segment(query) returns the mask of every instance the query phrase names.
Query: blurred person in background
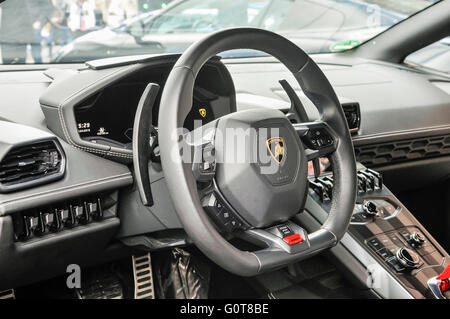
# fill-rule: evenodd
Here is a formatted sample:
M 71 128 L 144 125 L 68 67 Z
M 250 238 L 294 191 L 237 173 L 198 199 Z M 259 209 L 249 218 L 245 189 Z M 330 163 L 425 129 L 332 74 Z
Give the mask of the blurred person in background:
M 22 0 L 6 1 L 2 6 L 0 28 L 0 43 L 2 58 L 4 64 L 21 64 L 26 63 L 27 55 L 27 45 L 31 45 L 31 53 L 34 63 L 42 63 L 42 49 L 41 40 L 42 42 L 41 30 L 46 22 L 50 20 L 53 13 L 53 7 L 50 0 L 36 0 L 32 1 Z
M 70 6 L 73 0 L 52 0 L 53 8 L 53 14 L 50 20 L 45 26 L 41 33 L 44 38 L 47 38 L 47 42 L 49 49 L 49 55 L 51 58 L 54 45 L 60 46 L 64 46 L 72 41 L 72 32 L 68 26 L 68 22 L 69 12 Z
M 96 10 L 100 13 L 101 17 L 101 24 L 104 25 L 108 25 L 108 19 L 109 9 L 111 2 L 111 0 L 95 0 L 95 6 Z M 99 21 L 97 21 L 97 26 L 99 23 Z
M 50 36 L 54 43 L 61 45 L 66 45 L 72 41 L 72 36 L 71 31 L 68 25 L 68 21 L 70 12 L 70 6 L 73 1 L 69 0 L 53 0 L 54 10 L 54 15 L 51 22 L 52 26 Z
M 137 0 L 111 0 L 108 12 L 108 17 L 107 24 L 110 26 L 116 26 L 120 24 L 123 20 L 128 19 L 137 15 L 138 11 Z
M 92 30 L 96 27 L 95 9 L 95 5 L 93 1 L 87 0 L 78 0 L 71 4 L 69 11 L 68 25 L 72 32 L 74 38 L 78 37 Z

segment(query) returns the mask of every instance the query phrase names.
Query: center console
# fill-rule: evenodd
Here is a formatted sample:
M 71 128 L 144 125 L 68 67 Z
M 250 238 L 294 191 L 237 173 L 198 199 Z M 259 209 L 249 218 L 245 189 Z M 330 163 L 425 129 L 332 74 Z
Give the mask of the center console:
M 440 276 L 449 265 L 450 261 L 449 255 L 398 199 L 383 185 L 382 176 L 377 172 L 358 165 L 358 196 L 350 226 L 348 231 L 338 246 L 332 249 L 332 253 L 355 275 L 362 280 L 382 298 L 437 298 L 441 299 L 450 297 L 448 278 Z M 324 173 L 318 178 L 311 178 L 309 194 L 306 206 L 306 212 L 298 217 L 300 221 L 309 230 L 314 230 L 326 219 L 326 215 L 330 209 L 333 183 L 333 177 L 331 173 Z

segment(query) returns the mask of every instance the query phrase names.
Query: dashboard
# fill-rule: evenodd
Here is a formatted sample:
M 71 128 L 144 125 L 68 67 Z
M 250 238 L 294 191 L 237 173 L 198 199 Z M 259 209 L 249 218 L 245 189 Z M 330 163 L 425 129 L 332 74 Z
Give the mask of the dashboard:
M 124 78 L 104 88 L 76 105 L 74 111 L 78 133 L 81 139 L 95 143 L 105 143 L 116 144 L 125 148 L 131 148 L 134 120 L 138 103 L 144 90 L 148 83 L 157 83 L 160 87 L 153 109 L 152 120 L 153 126 L 158 127 L 157 120 L 160 112 L 164 112 L 159 106 L 162 90 L 173 64 L 169 63 L 164 64 L 140 71 Z M 226 76 L 222 74 L 223 70 L 208 63 L 199 73 L 195 83 L 192 108 L 185 121 L 184 126 L 187 130 L 192 130 L 195 125 L 203 125 L 224 114 L 232 112 L 235 108 L 233 102 L 234 88 L 225 80 Z
M 6 151 L 12 145 L 34 140 L 40 131 L 43 137 L 58 139 L 65 154 L 66 168 L 64 177 L 54 182 L 6 194 L 0 194 L 0 244 L 4 258 L 0 262 L 0 289 L 29 280 L 24 274 L 37 278 L 51 277 L 54 271 L 64 271 L 67 263 L 89 261 L 96 255 L 101 259 L 112 241 L 123 241 L 134 236 L 179 230 L 181 226 L 171 202 L 160 163 L 153 163 L 149 167 L 154 206 L 143 206 L 133 180 L 131 139 L 136 106 L 147 83 L 158 83 L 161 88 L 153 109 L 152 124 L 157 127 L 158 114 L 165 111 L 159 105 L 160 95 L 168 75 L 179 55 L 162 55 L 148 57 L 117 59 L 81 65 L 58 66 L 58 71 L 22 69 L 11 72 L 0 72 L 0 93 L 4 102 L 0 110 L 0 122 L 14 123 L 14 129 L 9 125 L 0 125 L 0 151 Z M 450 94 L 441 88 L 450 82 L 450 78 L 417 71 L 403 66 L 378 63 L 374 61 L 358 62 L 335 54 L 313 56 L 343 102 L 359 102 L 361 111 L 360 129 L 352 137 L 360 162 L 366 157 L 377 158 L 380 151 L 385 160 L 374 164 L 387 180 L 398 181 L 403 185 L 422 185 L 449 175 L 450 111 Z M 184 123 L 185 128 L 192 129 L 196 120 L 206 123 L 228 113 L 252 107 L 278 108 L 285 113 L 289 110 L 289 102 L 278 81 L 285 78 L 293 85 L 311 119 L 317 119 L 317 112 L 299 89 L 286 69 L 272 58 L 253 58 L 249 60 L 213 59 L 205 65 L 196 80 L 192 108 Z M 104 209 L 106 219 L 19 242 L 15 241 L 12 216 L 24 212 L 30 216 L 45 214 L 54 209 L 65 210 L 69 207 L 86 207 L 98 201 Z M 407 147 L 412 157 L 400 157 Z M 415 144 L 421 147 L 418 151 L 412 148 Z

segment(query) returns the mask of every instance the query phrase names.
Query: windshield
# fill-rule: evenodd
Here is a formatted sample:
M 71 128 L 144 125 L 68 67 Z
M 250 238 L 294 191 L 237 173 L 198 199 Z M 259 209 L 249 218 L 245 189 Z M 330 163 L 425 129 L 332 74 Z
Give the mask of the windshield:
M 142 54 L 175 53 L 183 52 L 189 45 L 207 34 L 227 27 L 248 26 L 266 29 L 276 32 L 288 38 L 308 53 L 342 52 L 354 47 L 437 1 L 430 0 L 227 0 L 6 0 L 0 4 L 0 55 L 3 64 L 44 63 L 71 63 L 110 57 Z M 223 53 L 225 57 L 247 57 L 261 54 L 248 50 L 241 50 L 234 52 Z

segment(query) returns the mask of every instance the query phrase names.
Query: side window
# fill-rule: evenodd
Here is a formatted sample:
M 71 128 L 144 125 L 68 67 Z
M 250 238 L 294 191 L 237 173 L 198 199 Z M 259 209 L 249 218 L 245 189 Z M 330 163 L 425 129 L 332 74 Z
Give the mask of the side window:
M 413 53 L 406 57 L 405 62 L 406 64 L 417 65 L 425 67 L 436 70 L 441 72 L 450 73 L 450 36 L 443 39 L 424 48 Z

